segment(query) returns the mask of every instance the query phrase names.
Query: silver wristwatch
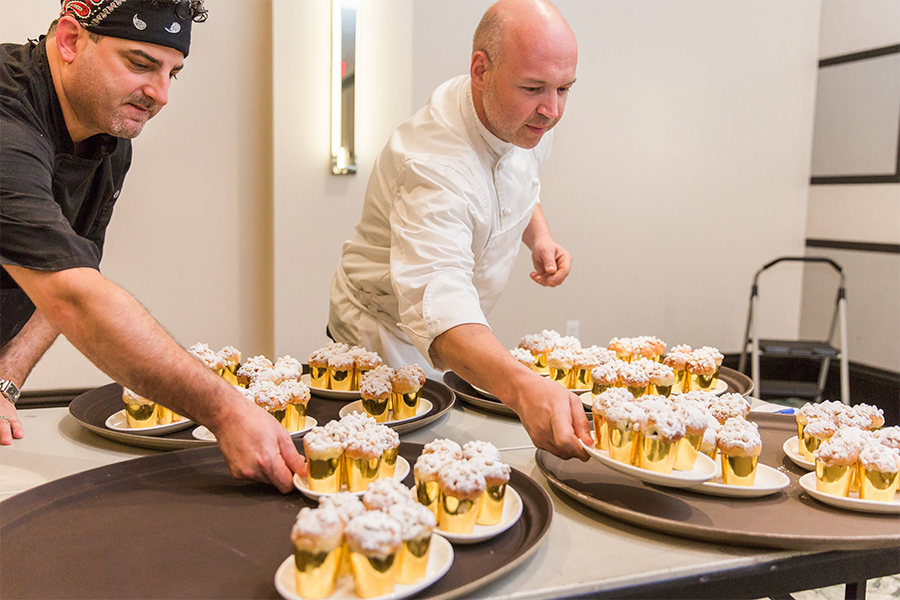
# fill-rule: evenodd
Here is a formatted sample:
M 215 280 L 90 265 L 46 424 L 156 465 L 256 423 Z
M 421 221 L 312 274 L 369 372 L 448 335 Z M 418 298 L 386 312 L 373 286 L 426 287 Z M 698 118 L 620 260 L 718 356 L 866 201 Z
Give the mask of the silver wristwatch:
M 11 381 L 3 379 L 0 379 L 0 392 L 15 406 L 20 396 L 20 389 Z

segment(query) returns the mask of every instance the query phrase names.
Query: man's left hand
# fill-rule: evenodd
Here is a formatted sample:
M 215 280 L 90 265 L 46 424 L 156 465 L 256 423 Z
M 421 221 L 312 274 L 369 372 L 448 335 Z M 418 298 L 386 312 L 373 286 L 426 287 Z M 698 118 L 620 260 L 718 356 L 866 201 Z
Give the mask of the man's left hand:
M 572 258 L 571 254 L 551 239 L 544 242 L 536 242 L 532 250 L 532 259 L 535 270 L 529 275 L 535 282 L 546 287 L 555 287 L 561 284 L 567 277 L 571 268 Z
M 0 393 L 0 445 L 11 445 L 14 439 L 21 439 L 24 435 L 24 430 L 20 421 L 17 416 L 17 411 L 12 403 L 4 396 Z

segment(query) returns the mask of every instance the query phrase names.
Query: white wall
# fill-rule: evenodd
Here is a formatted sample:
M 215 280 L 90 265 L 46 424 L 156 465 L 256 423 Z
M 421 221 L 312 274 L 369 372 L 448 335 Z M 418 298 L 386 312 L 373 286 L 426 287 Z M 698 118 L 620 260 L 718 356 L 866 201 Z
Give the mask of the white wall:
M 806 254 L 830 258 L 840 264 L 846 276 L 848 351 L 850 360 L 894 372 L 900 372 L 900 258 L 897 254 L 811 248 Z M 813 239 L 884 244 L 900 244 L 900 184 L 846 184 L 842 185 L 812 185 L 809 189 L 807 238 Z M 823 0 L 819 59 L 825 59 L 900 44 L 900 0 Z M 833 309 L 835 278 L 820 269 L 808 269 L 804 279 L 801 331 L 804 338 L 825 338 Z M 896 88 L 900 75 L 895 73 L 893 84 Z
M 185 347 L 201 340 L 217 348 L 229 343 L 248 353 L 272 353 L 271 264 L 271 62 L 270 57 L 271 5 L 270 1 L 218 0 L 207 3 L 211 10 L 208 22 L 194 26 L 191 51 L 184 70 L 170 88 L 170 102 L 134 142 L 134 161 L 109 228 L 101 268 L 105 275 L 131 292 Z M 60 338 L 29 379 L 24 389 L 52 389 L 95 386 L 110 381 L 64 340 Z M 44 32 L 59 12 L 59 0 L 0 0 L 0 40 L 21 41 Z
M 611 336 L 656 334 L 670 343 L 713 344 L 730 353 L 739 348 L 752 272 L 773 256 L 803 251 L 820 1 L 557 0 L 556 4 L 572 23 L 581 44 L 578 76 L 543 184 L 544 207 L 556 237 L 576 255 L 571 279 L 558 290 L 541 290 L 527 279 L 528 262 L 522 254 L 505 295 L 490 319 L 502 342 L 511 346 L 525 333 L 579 319 L 584 342 L 605 343 Z M 372 161 L 394 127 L 418 109 L 436 83 L 467 70 L 471 34 L 488 0 L 384 0 L 361 3 L 358 114 L 359 174 L 340 178 L 330 174 L 328 77 L 330 16 L 325 0 L 215 0 L 208 23 L 197 26 L 187 68 L 173 88 L 171 103 L 135 143 L 135 162 L 110 230 L 103 270 L 134 293 L 185 345 L 204 340 L 214 346 L 232 343 L 249 354 L 304 356 L 324 342 L 329 283 L 343 242 L 353 234 Z M 20 39 L 43 30 L 58 9 L 57 0 L 0 0 L 3 39 Z M 85 386 L 100 383 L 73 355 L 54 350 L 29 381 L 28 388 Z M 797 333 L 800 274 L 787 275 L 770 310 L 775 333 Z
M 802 253 L 804 234 L 819 19 L 819 2 L 703 1 L 556 1 L 579 39 L 578 80 L 570 94 L 565 116 L 557 128 L 554 152 L 542 182 L 542 204 L 555 236 L 575 257 L 572 274 L 562 288 L 541 290 L 526 277 L 532 266 L 526 252 L 521 253 L 509 287 L 489 320 L 502 342 L 512 347 L 523 334 L 549 327 L 564 331 L 567 320 L 578 320 L 583 342 L 605 344 L 612 336 L 657 335 L 669 343 L 710 344 L 730 353 L 739 351 L 754 270 L 777 255 Z M 488 2 L 474 0 L 449 2 L 434 0 L 415 3 L 414 105 L 420 105 L 436 84 L 467 69 L 472 32 Z M 796 336 L 799 316 L 800 270 L 785 274 L 763 308 L 771 334 Z

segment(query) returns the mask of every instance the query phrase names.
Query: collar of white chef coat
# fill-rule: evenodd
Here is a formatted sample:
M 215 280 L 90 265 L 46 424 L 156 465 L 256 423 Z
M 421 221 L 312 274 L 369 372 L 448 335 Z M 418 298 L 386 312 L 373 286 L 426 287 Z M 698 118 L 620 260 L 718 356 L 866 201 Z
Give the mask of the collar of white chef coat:
M 474 119 L 477 128 L 491 155 L 492 167 L 496 165 L 500 158 L 515 147 L 512 143 L 504 141 L 492 133 L 482 122 L 475 109 L 471 91 L 471 85 L 466 87 L 466 93 L 469 105 L 474 115 Z

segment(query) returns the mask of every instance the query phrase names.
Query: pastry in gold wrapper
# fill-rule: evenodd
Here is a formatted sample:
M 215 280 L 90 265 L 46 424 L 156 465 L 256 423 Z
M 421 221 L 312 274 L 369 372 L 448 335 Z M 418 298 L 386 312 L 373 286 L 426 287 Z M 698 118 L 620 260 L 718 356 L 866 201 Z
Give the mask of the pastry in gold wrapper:
M 416 415 L 420 401 L 422 388 L 426 380 L 425 372 L 416 364 L 404 365 L 397 369 L 391 379 L 392 390 L 391 399 L 394 420 L 410 418 Z
M 820 418 L 808 423 L 803 430 L 803 435 L 800 448 L 802 454 L 807 461 L 814 462 L 814 453 L 824 441 L 830 438 L 840 429 L 838 425 L 830 419 L 824 418 Z
M 344 457 L 348 488 L 352 492 L 360 492 L 365 491 L 369 484 L 379 478 L 383 449 L 382 445 L 375 439 L 375 435 L 368 430 L 351 432 L 344 443 Z
M 344 445 L 341 439 L 323 427 L 313 427 L 303 438 L 304 445 L 309 474 L 308 478 L 310 491 L 326 494 L 335 494 L 341 491 L 342 462 L 344 450 Z
M 738 417 L 745 418 L 749 412 L 750 406 L 741 394 L 734 393 L 726 393 L 719 396 L 708 397 L 708 411 L 723 425 L 730 418 Z
M 261 355 L 257 355 L 248 359 L 241 364 L 237 370 L 236 374 L 239 386 L 248 388 L 250 383 L 259 379 L 261 373 L 273 371 L 274 367 L 273 363 L 267 358 Z M 274 383 L 274 376 L 269 380 Z
M 307 408 L 311 397 L 309 388 L 299 380 L 289 379 L 283 381 L 278 386 L 288 404 L 288 414 L 285 426 L 290 432 L 302 431 L 305 427 L 307 412 Z
M 573 362 L 572 371 L 570 377 L 571 389 L 578 390 L 588 390 L 593 389 L 594 383 L 591 374 L 593 369 L 602 365 L 611 363 L 616 360 L 615 354 L 609 350 L 595 346 L 578 350 L 573 353 Z
M 575 354 L 573 350 L 562 348 L 557 348 L 552 351 L 547 360 L 550 379 L 560 384 L 564 387 L 571 389 L 573 385 L 571 377 L 575 359 Z
M 614 361 L 596 367 L 591 370 L 592 394 L 595 397 L 611 388 L 617 387 L 619 380 L 618 361 Z
M 511 355 L 519 362 L 531 370 L 536 372 L 536 360 L 533 354 L 524 348 L 519 347 L 510 349 Z
M 388 512 L 391 507 L 397 504 L 414 503 L 415 499 L 413 491 L 398 480 L 392 478 L 390 479 L 379 479 L 370 483 L 363 494 L 362 501 L 367 510 L 379 510 L 383 512 Z
M 626 362 L 631 362 L 633 358 L 633 353 L 632 338 L 613 338 L 608 345 L 608 349 L 616 353 L 619 360 Z
M 666 349 L 666 344 L 662 341 L 654 336 L 642 336 L 632 339 L 632 352 L 634 359 L 644 359 L 656 362 L 660 362 Z
M 494 525 L 500 523 L 502 516 L 507 486 L 510 478 L 511 468 L 500 460 L 498 456 L 493 456 L 489 453 L 482 453 L 469 458 L 469 462 L 478 468 L 485 480 L 486 486 L 481 498 L 476 519 L 476 525 Z
M 710 389 L 714 391 L 718 383 L 721 368 L 724 358 L 724 356 L 717 348 L 709 346 L 703 346 L 694 352 L 705 353 L 712 359 L 715 364 L 715 370 Z
M 658 363 L 653 363 L 645 371 L 648 377 L 648 394 L 669 397 L 675 385 L 675 376 L 674 371 L 671 367 Z
M 348 352 L 332 354 L 328 359 L 328 373 L 330 389 L 338 391 L 352 391 L 354 379 L 355 367 L 355 360 Z
M 344 523 L 334 508 L 302 508 L 291 531 L 291 539 L 293 546 L 296 588 L 299 595 L 309 599 L 317 599 L 326 598 L 335 592 L 342 554 Z
M 900 450 L 884 445 L 874 439 L 865 445 L 858 455 L 859 498 L 866 500 L 889 502 L 893 502 L 900 482 Z
M 638 398 L 647 392 L 647 388 L 649 384 L 649 379 L 642 365 L 638 364 L 623 364 L 618 368 L 620 384 L 637 398 Z
M 401 525 L 393 518 L 381 511 L 367 511 L 351 520 L 345 529 L 345 536 L 350 555 L 350 561 L 354 579 L 356 595 L 362 598 L 370 598 L 393 593 L 397 569 L 399 565 L 398 556 L 402 546 Z
M 853 481 L 855 468 L 860 452 L 858 445 L 846 439 L 840 439 L 833 436 L 824 440 L 813 453 L 816 470 L 816 487 L 818 491 L 837 496 L 849 497 L 850 488 Z M 805 428 L 808 433 L 812 423 Z
M 673 469 L 681 471 L 689 471 L 693 468 L 711 417 L 708 412 L 697 405 L 689 403 L 677 404 L 676 413 L 686 429 L 684 436 L 679 442 Z
M 721 457 L 723 482 L 727 485 L 731 485 L 752 487 L 755 482 L 758 460 L 761 450 L 762 444 L 756 424 L 741 417 L 732 417 L 725 422 L 717 434 L 717 446 Z
M 319 497 L 319 507 L 324 508 L 329 507 L 336 510 L 345 526 L 349 523 L 352 518 L 366 512 L 366 508 L 359 496 L 350 492 L 340 492 L 336 494 L 327 494 Z M 338 576 L 350 575 L 352 572 L 350 564 L 350 555 L 345 542 L 342 543 L 341 560 L 338 569 Z
M 609 450 L 609 432 L 606 420 L 606 412 L 608 408 L 617 403 L 622 402 L 633 403 L 635 399 L 632 394 L 623 388 L 610 388 L 595 396 L 592 405 L 592 418 L 594 426 L 595 445 L 598 449 L 605 450 Z
M 651 408 L 645 410 L 647 418 L 640 426 L 640 438 L 637 450 L 638 459 L 636 466 L 647 470 L 664 474 L 670 474 L 674 466 L 680 440 L 684 437 L 685 427 L 675 410 L 664 402 L 660 402 Z M 658 395 L 654 398 L 664 398 Z
M 361 380 L 359 391 L 363 408 L 367 414 L 380 423 L 386 422 L 390 416 L 392 385 L 390 377 L 378 369 L 366 373 Z
M 414 475 L 416 488 L 416 498 L 418 502 L 430 509 L 437 519 L 439 515 L 440 486 L 438 480 L 438 474 L 445 465 L 460 458 L 446 452 L 424 453 L 417 458 L 414 468 Z
M 535 359 L 533 367 L 533 371 L 543 374 L 549 373 L 549 368 L 547 363 L 549 355 L 555 347 L 551 338 L 543 334 L 530 334 L 523 337 L 520 342 L 519 347 L 529 351 Z
M 668 354 L 662 359 L 662 364 L 673 369 L 675 380 L 672 391 L 674 393 L 682 393 L 691 391 L 690 384 L 690 380 L 687 374 L 687 362 L 692 351 L 690 346 L 680 345 L 672 348 Z
M 157 404 L 137 394 L 128 388 L 123 387 L 122 398 L 125 405 L 126 419 L 127 426 L 130 428 L 144 428 L 158 425 L 157 418 Z
M 361 383 L 361 379 L 364 374 L 383 365 L 383 361 L 377 353 L 365 350 L 364 348 L 357 347 L 349 351 L 354 358 L 355 364 L 353 389 L 358 390 Z
M 234 347 L 229 345 L 222 348 L 218 353 L 223 363 L 223 368 L 220 374 L 224 379 L 233 385 L 238 385 L 237 375 L 237 371 L 240 366 L 241 360 L 241 354 L 239 350 Z
M 608 444 L 609 457 L 620 462 L 637 466 L 637 459 L 640 446 L 640 432 L 647 420 L 647 413 L 635 403 L 621 402 L 608 407 L 606 411 L 606 423 L 609 435 Z
M 437 520 L 439 529 L 452 533 L 463 534 L 469 534 L 473 532 L 477 517 L 480 499 L 486 487 L 486 482 L 484 477 L 477 467 L 465 460 L 449 462 L 439 470 L 437 479 L 440 488 L 439 507 Z
M 433 513 L 424 506 L 416 502 L 402 504 L 395 504 L 388 509 L 388 514 L 400 524 L 402 545 L 399 555 L 399 564 L 397 574 L 397 582 L 401 584 L 412 584 L 422 579 L 426 574 L 432 533 L 436 526 L 436 519 Z
M 714 358 L 707 353 L 698 351 L 694 351 L 691 355 L 686 364 L 686 368 L 689 385 L 689 390 L 712 391 L 715 389 L 716 381 L 716 364 Z

